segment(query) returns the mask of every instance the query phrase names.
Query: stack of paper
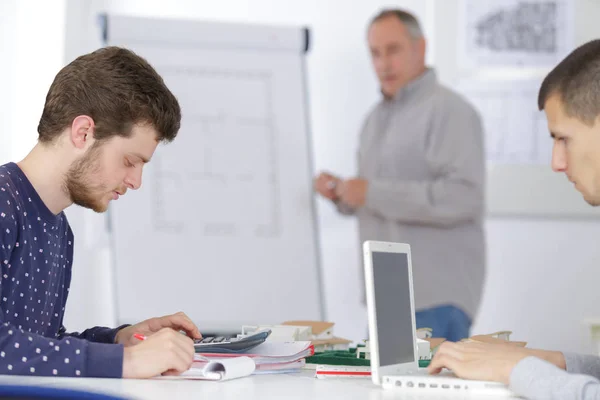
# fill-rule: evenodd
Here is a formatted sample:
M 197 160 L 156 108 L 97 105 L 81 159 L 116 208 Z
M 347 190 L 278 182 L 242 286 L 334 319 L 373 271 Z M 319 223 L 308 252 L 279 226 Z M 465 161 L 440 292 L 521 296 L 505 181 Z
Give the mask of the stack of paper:
M 314 348 L 310 341 L 297 341 L 295 342 L 266 342 L 259 345 L 250 350 L 251 353 L 240 354 L 204 353 L 197 353 L 191 368 L 183 374 L 174 376 L 162 376 L 161 379 L 189 379 L 212 380 L 228 380 L 255 374 L 278 373 L 284 373 L 300 371 L 305 364 L 305 358 L 314 354 Z

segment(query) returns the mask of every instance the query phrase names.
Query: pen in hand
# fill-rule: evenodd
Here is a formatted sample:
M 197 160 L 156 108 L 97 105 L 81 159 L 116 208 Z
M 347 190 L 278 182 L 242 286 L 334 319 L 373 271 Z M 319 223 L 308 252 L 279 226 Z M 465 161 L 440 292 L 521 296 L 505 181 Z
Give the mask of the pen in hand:
M 210 359 L 198 353 L 195 353 L 194 358 L 195 360 L 199 360 L 208 362 L 211 361 Z M 136 333 L 132 335 L 135 338 L 142 341 L 146 340 L 147 338 L 146 336 L 138 333 Z

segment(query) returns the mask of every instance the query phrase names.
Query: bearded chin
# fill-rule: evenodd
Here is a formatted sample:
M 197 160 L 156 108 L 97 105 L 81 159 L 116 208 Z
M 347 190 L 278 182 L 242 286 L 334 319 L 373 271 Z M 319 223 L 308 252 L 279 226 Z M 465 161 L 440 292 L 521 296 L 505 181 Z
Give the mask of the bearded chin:
M 95 191 L 86 184 L 84 179 L 79 179 L 72 176 L 67 178 L 66 183 L 67 191 L 73 203 L 82 207 L 90 209 L 98 213 L 106 212 L 107 206 L 99 201 L 99 199 L 94 197 L 93 193 L 101 193 L 101 191 Z
M 64 186 L 65 191 L 69 196 L 73 203 L 82 207 L 90 209 L 98 213 L 106 212 L 108 205 L 102 202 L 101 195 L 107 191 L 103 185 L 96 185 L 92 183 L 93 177 L 98 175 L 99 169 L 97 163 L 98 158 L 97 149 L 90 149 L 90 153 L 82 158 L 74 162 L 68 171 L 65 177 Z

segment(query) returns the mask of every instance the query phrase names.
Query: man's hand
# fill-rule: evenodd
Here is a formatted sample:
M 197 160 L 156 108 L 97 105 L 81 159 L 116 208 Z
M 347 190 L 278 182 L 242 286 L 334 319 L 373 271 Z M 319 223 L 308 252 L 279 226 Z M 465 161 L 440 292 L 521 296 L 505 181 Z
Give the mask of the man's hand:
M 335 192 L 335 188 L 341 180 L 337 177 L 328 173 L 323 172 L 316 177 L 314 182 L 315 190 L 319 193 L 324 197 L 328 199 L 333 201 L 337 199 L 337 196 Z
M 115 340 L 116 343 L 125 345 L 126 347 L 139 344 L 139 340 L 133 337 L 134 333 L 138 333 L 149 337 L 165 328 L 170 328 L 175 331 L 181 330 L 186 332 L 187 336 L 193 339 L 198 339 L 202 337 L 198 329 L 188 316 L 182 312 L 157 318 L 152 318 L 131 326 L 121 329 L 117 334 Z
M 138 341 L 139 344 L 125 348 L 124 352 L 123 367 L 123 378 L 149 378 L 163 374 L 173 375 L 182 373 L 190 368 L 193 362 L 194 352 L 193 340 L 186 336 L 170 328 L 163 328 L 143 341 Z
M 512 370 L 516 365 L 520 361 L 528 356 L 532 355 L 528 349 L 507 344 L 488 344 L 473 342 L 460 342 L 456 343 L 446 342 L 440 346 L 428 369 L 431 374 L 437 374 L 444 368 L 452 370 L 458 377 L 468 379 L 476 380 L 495 381 L 509 384 L 510 375 Z
M 368 181 L 364 179 L 351 179 L 339 182 L 336 186 L 336 194 L 343 203 L 351 207 L 356 208 L 364 206 L 366 199 L 368 185 Z

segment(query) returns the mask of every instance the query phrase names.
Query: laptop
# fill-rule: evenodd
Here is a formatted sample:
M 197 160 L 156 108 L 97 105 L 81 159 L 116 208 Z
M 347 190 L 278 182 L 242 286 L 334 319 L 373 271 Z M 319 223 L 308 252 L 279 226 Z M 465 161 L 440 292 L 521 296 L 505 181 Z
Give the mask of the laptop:
M 417 344 L 411 256 L 409 244 L 375 241 L 366 241 L 363 245 L 371 366 L 371 376 L 374 383 L 386 389 L 428 393 L 435 392 L 441 393 L 506 395 L 510 396 L 515 395 L 503 383 L 460 379 L 449 371 L 445 370 L 439 375 L 429 375 L 425 369 L 419 369 Z

